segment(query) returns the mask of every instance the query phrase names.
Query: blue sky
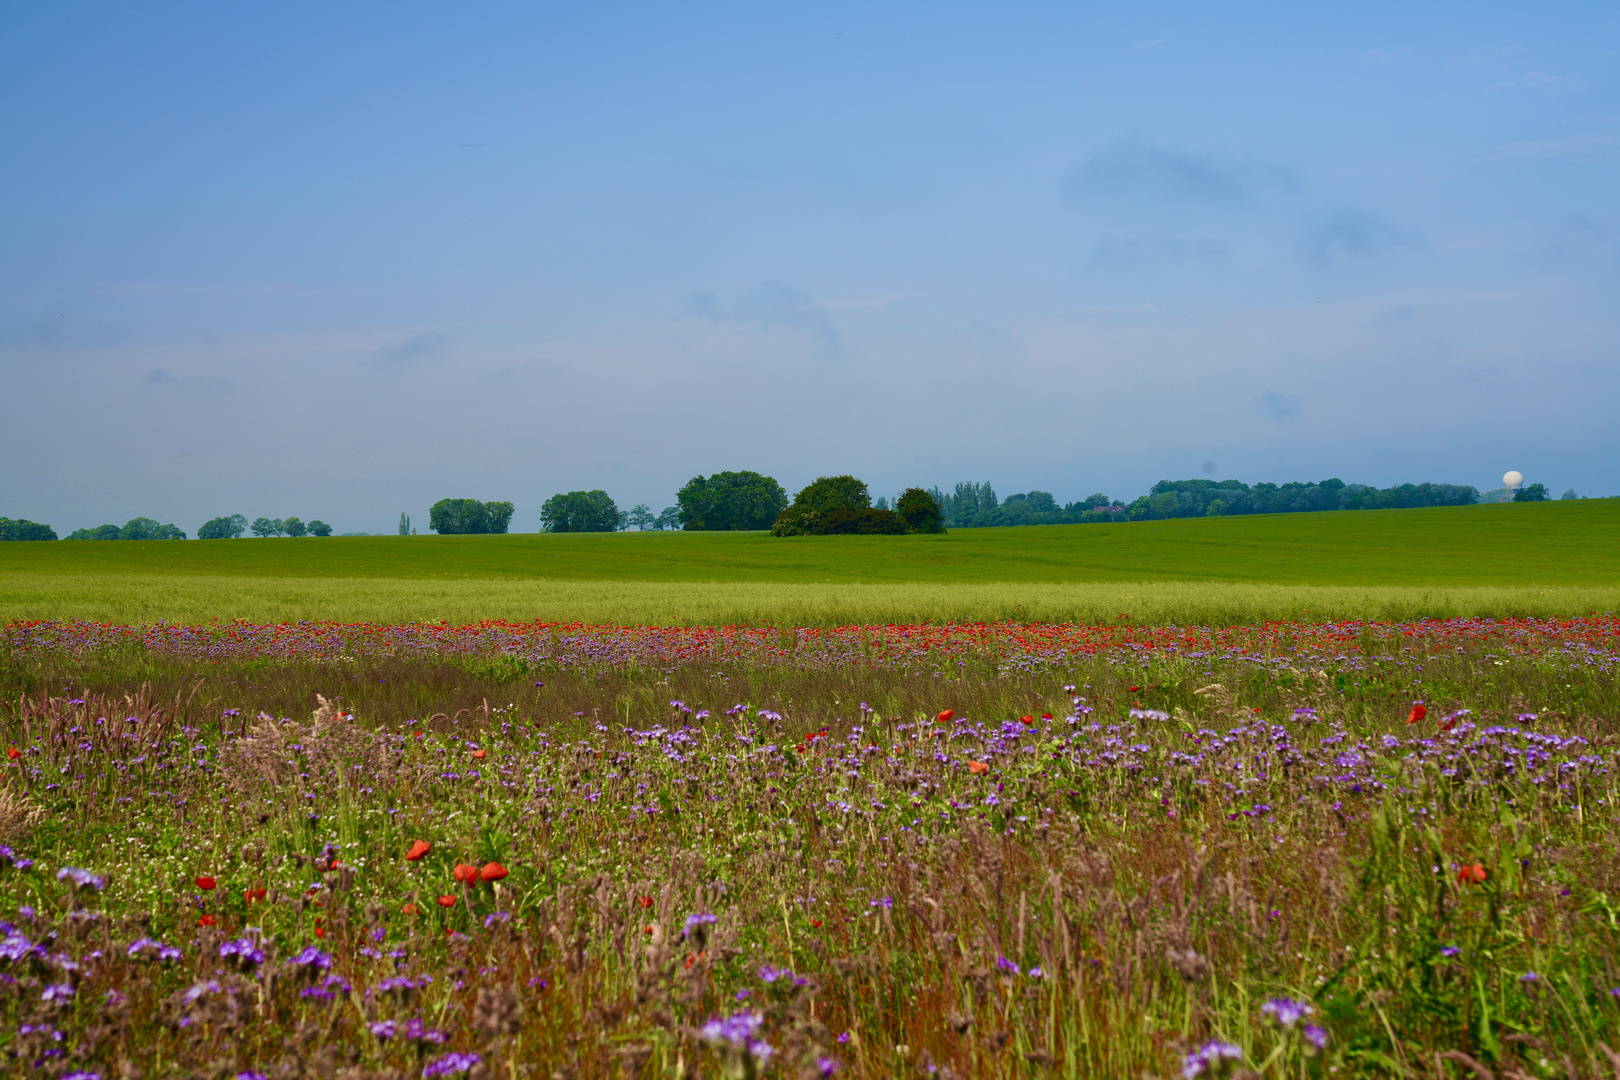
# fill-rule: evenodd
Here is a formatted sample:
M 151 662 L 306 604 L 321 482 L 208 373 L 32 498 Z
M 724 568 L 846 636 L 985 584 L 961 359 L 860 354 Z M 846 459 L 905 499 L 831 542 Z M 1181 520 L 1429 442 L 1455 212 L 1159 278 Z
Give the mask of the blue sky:
M 515 530 L 531 532 L 550 493 L 590 487 L 659 510 L 693 474 L 755 468 L 795 490 L 819 474 L 855 472 L 877 492 L 970 479 L 1077 500 L 1095 491 L 1129 499 L 1163 477 L 1495 484 L 1509 467 L 1560 492 L 1620 494 L 1620 10 L 1611 5 L 785 5 L 5 5 L 0 17 L 0 297 L 0 513 L 72 528 L 147 514 L 191 530 L 215 514 L 320 517 L 342 530 L 385 530 L 444 496 L 513 500 Z

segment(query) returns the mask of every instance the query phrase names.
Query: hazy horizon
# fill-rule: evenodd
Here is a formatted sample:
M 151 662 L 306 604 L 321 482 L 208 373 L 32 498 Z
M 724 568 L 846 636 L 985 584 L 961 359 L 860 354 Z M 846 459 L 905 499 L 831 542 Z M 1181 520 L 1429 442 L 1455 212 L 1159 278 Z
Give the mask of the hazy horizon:
M 1612 6 L 1378 5 L 1350 9 L 947 5 L 435 7 L 290 3 L 256 10 L 161 2 L 132 9 L 70 4 L 0 10 L 0 399 L 6 403 L 0 513 L 70 530 L 147 515 L 188 531 L 218 515 L 319 517 L 341 532 L 391 533 L 402 509 L 426 533 L 428 505 L 444 496 L 514 501 L 513 531 L 533 531 L 551 493 L 590 488 L 660 511 L 690 476 L 745 468 L 777 477 L 790 494 L 818 475 L 855 473 L 878 495 L 971 479 L 1074 501 L 1098 491 L 1128 501 L 1162 479 L 1499 485 L 1502 472 L 1595 497 L 1620 492 L 1620 109 L 1615 85 L 1620 23 Z

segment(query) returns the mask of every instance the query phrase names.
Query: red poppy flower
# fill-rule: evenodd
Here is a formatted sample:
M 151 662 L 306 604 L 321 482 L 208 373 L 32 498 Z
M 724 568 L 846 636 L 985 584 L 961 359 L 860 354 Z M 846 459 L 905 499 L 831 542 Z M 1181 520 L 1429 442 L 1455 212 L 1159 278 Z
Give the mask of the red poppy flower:
M 314 931 L 314 936 L 318 939 L 324 939 L 325 935 L 325 931 L 323 927 L 319 925 L 317 925 Z
M 1021 717 L 1020 718 L 1021 722 L 1028 726 L 1035 726 L 1035 721 L 1032 715 L 1026 715 Z
M 653 904 L 653 899 L 649 896 L 644 895 L 637 898 L 637 903 L 644 909 L 649 909 Z
M 938 713 L 936 717 L 936 721 L 942 724 L 949 723 L 955 716 L 954 710 L 947 709 Z
M 820 928 L 822 925 L 822 920 L 818 919 L 812 919 L 811 924 L 813 928 Z
M 1049 713 L 1041 713 L 1041 719 L 1049 721 L 1053 719 L 1053 714 Z
M 216 886 L 216 880 L 210 876 L 200 876 L 194 879 L 196 887 L 204 891 L 213 890 Z
M 1251 707 L 1251 711 L 1258 716 L 1262 710 L 1258 707 Z
M 487 882 L 493 882 L 505 878 L 509 872 L 503 865 L 496 862 L 490 862 L 485 865 L 479 873 L 480 880 Z
M 1460 884 L 1483 884 L 1487 879 L 1487 872 L 1482 863 L 1461 866 L 1456 877 Z
M 432 843 L 421 840 L 416 840 L 410 848 L 405 857 L 407 861 L 418 861 L 427 855 L 432 850 Z
M 402 913 L 408 916 L 413 916 L 419 913 L 418 905 L 414 903 L 406 903 L 402 909 Z
M 453 895 L 447 895 L 438 897 L 437 901 L 440 906 L 446 908 L 453 907 L 457 901 L 457 897 Z
M 216 925 L 218 921 L 216 917 L 212 914 L 203 914 L 197 921 L 197 925 L 204 927 L 208 927 Z
M 264 900 L 268 891 L 263 888 L 244 890 L 244 898 L 247 903 Z
M 1424 719 L 1427 712 L 1426 707 L 1422 702 L 1418 702 L 1413 705 L 1409 713 L 1408 718 L 1408 724 L 1414 724 Z
M 649 924 L 644 928 L 644 934 L 650 935 L 654 933 L 654 927 Z
M 477 867 L 466 864 L 457 864 L 453 870 L 453 876 L 456 881 L 467 885 L 476 884 L 479 879 L 479 871 Z
M 477 760 L 484 760 L 487 756 L 487 752 L 484 748 L 473 750 L 472 757 Z
M 988 771 L 989 766 L 985 762 L 979 761 L 970 761 L 968 764 L 968 770 L 974 775 L 982 774 Z
M 1134 693 L 1139 691 L 1140 687 L 1136 685 L 1132 685 L 1128 688 L 1130 692 Z
M 21 756 L 21 751 L 14 746 L 8 748 L 6 752 L 8 759 L 15 760 Z

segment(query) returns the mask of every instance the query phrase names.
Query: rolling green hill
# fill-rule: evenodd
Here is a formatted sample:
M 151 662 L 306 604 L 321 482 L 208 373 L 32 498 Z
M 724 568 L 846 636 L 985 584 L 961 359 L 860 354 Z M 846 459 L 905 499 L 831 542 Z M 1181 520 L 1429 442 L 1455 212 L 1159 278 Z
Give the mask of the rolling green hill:
M 1316 513 L 1096 525 L 959 530 L 940 536 L 774 538 L 762 533 L 547 534 L 200 541 L 0 543 L 0 619 L 76 617 L 142 621 L 163 618 L 572 618 L 620 621 L 699 622 L 1001 617 L 1229 621 L 1231 617 L 1343 616 L 1365 611 L 1478 614 L 1527 610 L 1567 613 L 1613 604 L 1620 595 L 1620 499 L 1383 511 Z

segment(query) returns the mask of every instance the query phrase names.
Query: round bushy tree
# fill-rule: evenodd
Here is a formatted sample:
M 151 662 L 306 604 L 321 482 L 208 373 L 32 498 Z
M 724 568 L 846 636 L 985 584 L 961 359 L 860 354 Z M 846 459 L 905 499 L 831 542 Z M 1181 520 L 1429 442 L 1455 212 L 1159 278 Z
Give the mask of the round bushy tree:
M 919 487 L 912 487 L 903 492 L 896 502 L 896 512 L 905 522 L 910 531 L 918 533 L 941 533 L 945 531 L 943 520 L 943 508 L 928 491 Z
M 749 470 L 694 477 L 676 494 L 682 528 L 692 531 L 723 531 L 768 529 L 787 505 L 785 490 L 772 478 Z

